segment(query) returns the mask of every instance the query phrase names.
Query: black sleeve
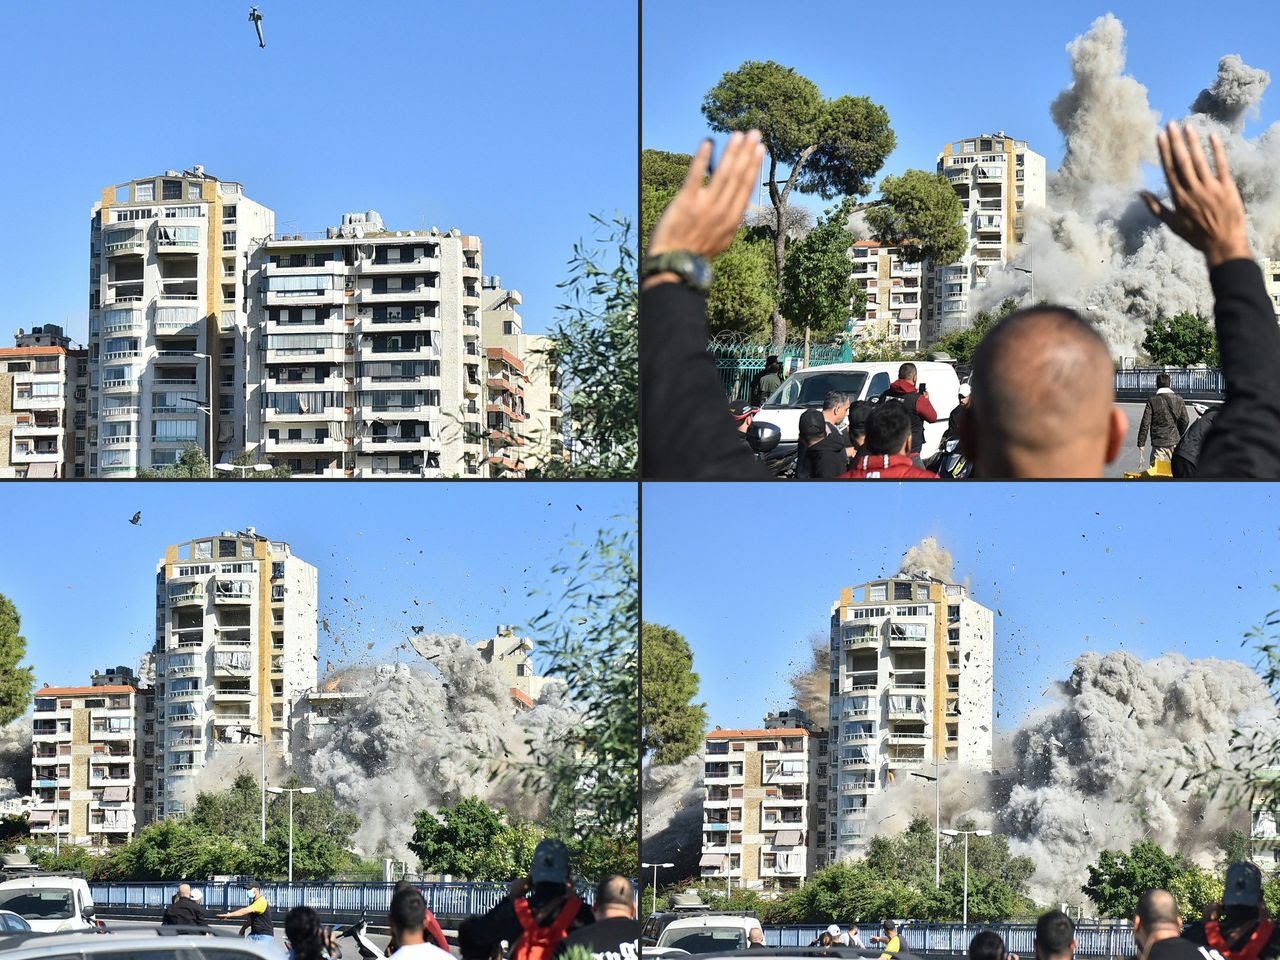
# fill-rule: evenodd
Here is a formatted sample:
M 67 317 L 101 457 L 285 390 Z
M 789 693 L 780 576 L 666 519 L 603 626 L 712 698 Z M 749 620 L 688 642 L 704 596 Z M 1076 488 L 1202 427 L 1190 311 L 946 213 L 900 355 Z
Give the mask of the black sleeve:
M 1236 259 L 1221 264 L 1209 273 L 1215 299 L 1215 323 L 1227 396 L 1203 443 L 1196 477 L 1247 479 L 1280 479 L 1280 329 L 1258 265 L 1250 260 Z
M 458 929 L 458 946 L 463 960 L 488 960 L 492 955 L 494 947 L 504 939 L 512 943 L 521 933 L 521 927 L 510 897 L 506 897 L 486 914 L 468 918 L 461 923 Z
M 706 298 L 681 283 L 661 283 L 641 292 L 641 385 L 642 475 L 647 479 L 772 479 L 771 473 L 754 458 L 738 436 L 728 411 L 728 401 L 706 346 Z

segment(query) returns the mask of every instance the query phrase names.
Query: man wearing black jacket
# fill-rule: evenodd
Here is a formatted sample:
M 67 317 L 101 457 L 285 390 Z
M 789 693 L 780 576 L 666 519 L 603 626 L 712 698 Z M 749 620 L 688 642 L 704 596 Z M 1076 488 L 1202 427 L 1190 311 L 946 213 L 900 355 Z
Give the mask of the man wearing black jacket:
M 703 185 L 712 149 L 708 139 L 696 153 L 683 186 L 653 229 L 643 271 L 641 306 L 643 348 L 641 352 L 641 410 L 643 477 L 658 479 L 772 479 L 773 475 L 738 438 L 714 362 L 707 352 L 706 298 L 709 281 L 707 263 L 731 244 L 758 178 L 764 151 L 758 132 L 732 134 L 711 181 Z
M 176 896 L 165 910 L 161 921 L 161 925 L 203 926 L 207 926 L 207 922 L 201 906 L 192 896 L 192 890 L 189 884 L 183 882 L 178 888 Z

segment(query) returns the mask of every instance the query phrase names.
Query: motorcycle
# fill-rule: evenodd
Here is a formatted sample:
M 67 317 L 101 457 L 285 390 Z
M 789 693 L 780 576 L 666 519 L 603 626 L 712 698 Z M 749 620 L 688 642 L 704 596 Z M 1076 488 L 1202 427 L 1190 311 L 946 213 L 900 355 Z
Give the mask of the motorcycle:
M 361 960 L 374 960 L 383 956 L 383 952 L 369 938 L 367 931 L 368 924 L 366 917 L 362 914 L 360 920 L 355 923 L 341 929 L 338 935 L 339 939 L 347 938 L 354 941 Z
M 951 437 L 945 439 L 937 452 L 925 464 L 926 468 L 935 473 L 942 479 L 963 479 L 971 476 L 972 466 L 960 449 L 958 438 Z
M 776 425 L 763 421 L 753 423 L 747 433 L 748 442 L 758 461 L 762 462 L 777 478 L 793 478 L 795 474 L 796 460 L 797 456 L 795 448 L 782 453 L 775 453 L 781 441 L 781 431 Z

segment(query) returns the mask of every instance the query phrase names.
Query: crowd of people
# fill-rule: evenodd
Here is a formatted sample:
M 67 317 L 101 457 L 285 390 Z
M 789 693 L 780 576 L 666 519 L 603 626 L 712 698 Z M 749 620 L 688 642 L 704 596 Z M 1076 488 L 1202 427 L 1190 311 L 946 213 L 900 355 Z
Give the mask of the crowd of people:
M 408 881 L 401 880 L 392 891 L 386 926 L 391 934 L 384 955 L 405 960 L 452 960 L 455 954 L 465 960 L 546 960 L 584 952 L 594 960 L 638 960 L 640 926 L 635 916 L 636 900 L 633 883 L 624 876 L 609 876 L 596 887 L 594 903 L 589 906 L 574 890 L 566 844 L 553 838 L 541 841 L 535 849 L 530 875 L 512 882 L 505 897 L 491 911 L 464 919 L 457 930 L 456 945 L 451 944 L 418 887 Z M 289 960 L 321 960 L 343 956 L 338 934 L 308 906 L 290 908 L 283 922 Z M 241 936 L 268 943 L 275 943 L 270 907 L 259 882 L 246 883 L 247 906 L 217 915 L 217 919 L 242 919 Z M 163 914 L 162 925 L 208 927 L 197 890 L 183 882 Z
M 1248 861 L 1230 864 L 1226 872 L 1223 897 L 1208 908 L 1202 920 L 1185 923 L 1173 892 L 1159 888 L 1147 889 L 1139 896 L 1130 922 L 1136 960 L 1276 960 L 1280 955 L 1280 926 L 1271 919 L 1264 900 L 1262 873 L 1256 865 Z M 1052 910 L 1037 918 L 1033 943 L 1036 960 L 1074 960 L 1078 950 L 1076 925 L 1064 911 Z M 830 948 L 849 947 L 866 951 L 881 948 L 880 960 L 888 960 L 896 955 L 910 956 L 893 921 L 884 921 L 881 935 L 868 938 L 872 948 L 863 943 L 857 924 L 833 924 L 808 946 Z M 998 932 L 988 929 L 975 934 L 967 949 L 968 960 L 1020 960 L 1017 954 L 1010 953 Z M 748 948 L 765 946 L 762 933 L 748 944 Z
M 641 292 L 643 475 L 655 479 L 770 479 L 777 476 L 751 446 L 751 421 L 766 388 L 781 385 L 781 368 L 773 364 L 754 392 L 752 405 L 737 405 L 727 418 L 724 392 L 706 345 L 706 282 L 691 283 L 679 266 L 690 259 L 710 261 L 728 246 L 740 226 L 765 154 L 758 131 L 732 134 L 716 172 L 707 180 L 710 144 L 705 142 L 693 159 L 684 184 L 652 231 Z M 1141 196 L 1154 217 L 1204 254 L 1215 302 L 1215 322 L 1226 400 L 1191 423 L 1183 402 L 1163 379 L 1148 402 L 1139 431 L 1139 446 L 1151 444 L 1151 462 L 1168 461 L 1173 476 L 1249 479 L 1280 479 L 1280 393 L 1271 386 L 1280 372 L 1280 327 L 1249 243 L 1243 203 L 1218 135 L 1211 136 L 1212 168 L 1194 127 L 1172 124 L 1156 138 L 1172 206 L 1144 191 Z M 1129 424 L 1116 400 L 1113 362 L 1106 342 L 1093 324 L 1067 305 L 1037 304 L 1006 316 L 983 337 L 975 351 L 970 379 L 973 394 L 949 429 L 973 476 L 991 478 L 1097 478 L 1120 455 Z M 861 442 L 853 415 L 841 422 L 828 405 L 802 413 L 795 476 L 818 478 L 922 478 L 935 474 L 920 463 L 922 425 L 938 415 L 909 378 L 903 376 L 867 410 Z M 843 432 L 845 460 L 838 453 L 833 425 Z

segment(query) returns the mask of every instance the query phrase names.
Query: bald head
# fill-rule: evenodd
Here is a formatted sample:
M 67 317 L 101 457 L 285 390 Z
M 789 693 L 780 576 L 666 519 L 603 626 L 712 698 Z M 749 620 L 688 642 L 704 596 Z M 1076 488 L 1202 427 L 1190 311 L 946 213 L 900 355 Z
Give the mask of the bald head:
M 192 894 L 191 886 L 187 883 L 181 883 L 178 887 L 177 891 L 179 898 L 191 898 Z
M 616 874 L 604 880 L 597 887 L 594 911 L 598 919 L 610 917 L 632 917 L 634 913 L 634 887 L 628 878 Z
M 1068 307 L 1041 306 L 1015 312 L 996 325 L 982 340 L 974 356 L 972 379 L 979 386 L 969 404 L 970 415 L 963 424 L 965 449 L 972 455 L 977 473 L 985 477 L 1099 477 L 1105 464 L 1116 458 L 1125 432 L 1124 415 L 1114 404 L 1114 369 L 1106 343 L 1088 322 Z
M 1162 889 L 1149 889 L 1141 895 L 1136 913 L 1140 924 L 1149 929 L 1164 926 L 1178 926 L 1181 921 L 1176 900 L 1169 891 Z

